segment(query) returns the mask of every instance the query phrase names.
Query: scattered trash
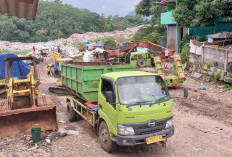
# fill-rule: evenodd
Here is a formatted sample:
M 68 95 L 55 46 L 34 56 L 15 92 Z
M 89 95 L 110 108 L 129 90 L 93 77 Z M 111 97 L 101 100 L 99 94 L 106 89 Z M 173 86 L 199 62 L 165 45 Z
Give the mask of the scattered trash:
M 87 146 L 85 147 L 90 148 L 90 146 L 86 144 L 83 144 L 83 146 Z
M 57 133 L 59 133 L 57 134 L 61 137 L 63 137 L 67 135 L 67 131 L 63 128 L 59 128 Z
M 199 90 L 207 90 L 207 88 L 203 87 L 204 88 L 199 88 Z
M 223 128 L 217 127 L 215 128 L 222 130 L 223 130 Z
M 50 146 L 51 142 L 51 139 L 45 139 L 45 140 Z
M 29 135 L 28 135 L 25 140 L 28 141 L 32 140 L 31 139 L 31 136 Z
M 79 131 L 69 130 L 67 132 L 68 135 L 78 135 L 79 133 Z

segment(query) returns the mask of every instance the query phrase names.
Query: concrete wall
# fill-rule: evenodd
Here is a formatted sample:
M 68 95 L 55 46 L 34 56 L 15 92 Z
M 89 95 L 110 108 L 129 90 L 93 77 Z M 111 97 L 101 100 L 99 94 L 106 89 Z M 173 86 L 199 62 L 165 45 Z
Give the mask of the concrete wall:
M 188 58 L 189 63 L 190 61 L 191 67 L 191 71 L 197 72 L 199 73 L 206 74 L 210 75 L 220 73 L 221 75 L 220 80 L 230 83 L 232 83 L 232 71 L 227 72 L 227 67 L 231 67 L 232 63 L 232 49 L 228 49 L 216 48 L 207 46 L 203 46 L 203 49 L 201 54 L 198 53 L 198 55 L 195 53 L 189 53 Z
M 219 68 L 226 71 L 226 66 L 227 68 L 228 63 L 232 62 L 232 48 L 231 50 L 227 49 L 217 48 L 205 46 L 203 47 L 202 62 L 203 64 L 207 64 L 218 65 Z

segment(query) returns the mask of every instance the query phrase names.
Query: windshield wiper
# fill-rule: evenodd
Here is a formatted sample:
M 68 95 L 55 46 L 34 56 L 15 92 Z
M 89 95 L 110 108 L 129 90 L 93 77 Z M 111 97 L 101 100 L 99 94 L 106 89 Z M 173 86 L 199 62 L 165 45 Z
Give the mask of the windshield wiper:
M 163 96 L 165 97 L 162 97 L 158 99 L 157 98 L 155 103 L 161 103 L 162 102 L 162 98 L 163 99 L 167 96 Z M 167 101 L 171 98 L 170 97 L 167 99 L 164 100 Z
M 135 102 L 135 104 L 131 104 L 126 107 L 129 107 L 143 104 L 146 105 L 148 105 L 143 103 L 153 103 L 153 101 L 138 101 L 140 102 Z

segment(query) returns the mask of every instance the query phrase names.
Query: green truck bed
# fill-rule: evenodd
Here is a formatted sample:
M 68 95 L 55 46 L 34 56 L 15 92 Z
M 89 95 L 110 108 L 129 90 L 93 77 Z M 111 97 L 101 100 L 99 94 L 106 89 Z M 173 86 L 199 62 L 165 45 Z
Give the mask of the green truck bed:
M 73 63 L 69 64 L 63 63 L 61 65 L 61 78 L 62 84 L 75 94 L 77 96 L 88 102 L 97 102 L 98 98 L 98 86 L 100 78 L 102 74 L 111 72 L 128 71 L 133 71 L 133 69 L 132 65 L 118 65 L 120 64 L 112 65 L 108 65 L 104 63 L 97 63 L 93 62 L 89 63 L 85 63 L 79 62 L 81 63 Z

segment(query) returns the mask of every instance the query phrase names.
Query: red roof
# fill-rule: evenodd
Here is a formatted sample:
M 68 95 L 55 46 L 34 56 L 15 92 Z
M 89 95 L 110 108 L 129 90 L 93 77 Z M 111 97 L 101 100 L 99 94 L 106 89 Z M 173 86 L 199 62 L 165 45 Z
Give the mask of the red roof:
M 168 2 L 176 2 L 176 0 L 162 0 L 161 3 L 162 4 L 166 4 Z
M 16 16 L 20 18 L 24 18 L 28 20 L 34 20 L 36 15 L 38 3 L 39 0 L 0 0 L 0 13 L 5 13 L 11 16 Z

